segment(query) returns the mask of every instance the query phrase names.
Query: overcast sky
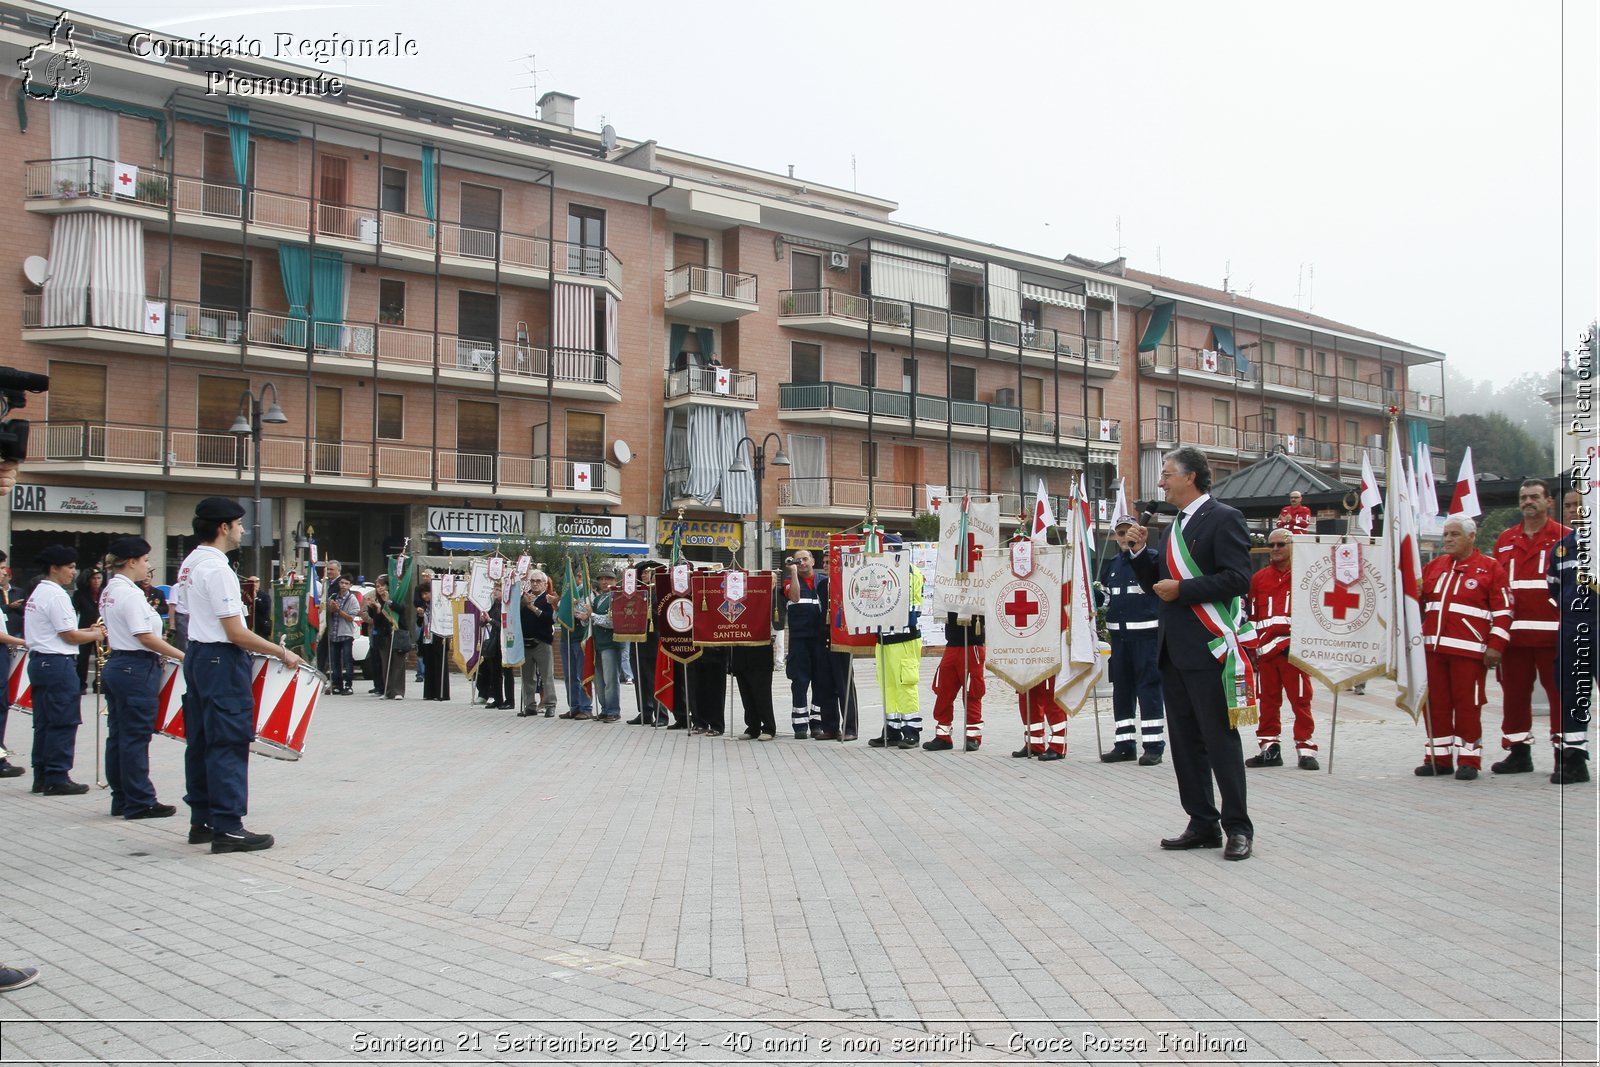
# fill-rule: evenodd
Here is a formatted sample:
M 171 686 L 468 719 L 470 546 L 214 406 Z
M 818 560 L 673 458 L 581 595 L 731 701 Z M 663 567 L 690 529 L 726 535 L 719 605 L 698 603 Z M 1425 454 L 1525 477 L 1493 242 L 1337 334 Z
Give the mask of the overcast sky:
M 537 117 L 537 94 L 556 89 L 579 96 L 577 124 L 716 158 L 897 200 L 901 221 L 1047 255 L 1126 256 L 1134 267 L 1245 292 L 1443 351 L 1468 377 L 1504 380 L 1531 369 L 1553 368 L 1597 311 L 1596 4 L 1591 0 L 1398 0 L 1309 3 L 1127 0 L 963 3 L 814 0 L 798 4 L 685 2 L 387 2 L 379 6 L 121 0 L 82 4 L 82 9 L 183 36 L 260 37 L 270 51 L 275 35 L 416 38 L 417 58 L 329 60 L 328 70 Z

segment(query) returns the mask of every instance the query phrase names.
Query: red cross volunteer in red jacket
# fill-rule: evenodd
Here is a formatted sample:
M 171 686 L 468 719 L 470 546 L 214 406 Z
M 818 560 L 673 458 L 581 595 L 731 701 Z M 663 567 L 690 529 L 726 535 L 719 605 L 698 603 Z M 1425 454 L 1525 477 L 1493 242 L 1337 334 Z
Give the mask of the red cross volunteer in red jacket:
M 1481 764 L 1481 712 L 1485 699 L 1486 670 L 1499 665 L 1509 640 L 1512 604 L 1504 568 L 1475 549 L 1477 524 L 1471 519 L 1455 514 L 1446 520 L 1443 530 L 1443 553 L 1425 566 L 1420 583 L 1428 688 L 1425 720 L 1429 735 L 1424 763 L 1414 771 L 1418 776 L 1440 776 L 1452 773 L 1463 781 L 1477 778 Z
M 1300 770 L 1318 770 L 1317 746 L 1312 739 L 1314 724 L 1311 711 L 1312 686 L 1307 675 L 1288 661 L 1291 617 L 1292 574 L 1291 570 L 1292 540 L 1288 529 L 1275 529 L 1268 538 L 1270 564 L 1253 574 L 1249 597 L 1249 615 L 1256 628 L 1259 678 L 1258 754 L 1245 761 L 1247 767 L 1274 767 L 1283 765 L 1280 741 L 1282 703 L 1286 693 L 1295 719 L 1294 734 Z
M 1493 556 L 1506 572 L 1513 605 L 1510 641 L 1498 672 L 1503 696 L 1502 746 L 1510 754 L 1490 768 L 1496 774 L 1532 772 L 1531 746 L 1533 738 L 1532 693 L 1536 677 L 1546 693 L 1550 710 L 1552 739 L 1562 733 L 1559 688 L 1557 684 L 1555 655 L 1561 614 L 1546 582 L 1555 546 L 1570 530 L 1549 516 L 1554 502 L 1544 481 L 1529 478 L 1519 487 L 1519 507 L 1524 521 L 1504 531 L 1496 541 Z

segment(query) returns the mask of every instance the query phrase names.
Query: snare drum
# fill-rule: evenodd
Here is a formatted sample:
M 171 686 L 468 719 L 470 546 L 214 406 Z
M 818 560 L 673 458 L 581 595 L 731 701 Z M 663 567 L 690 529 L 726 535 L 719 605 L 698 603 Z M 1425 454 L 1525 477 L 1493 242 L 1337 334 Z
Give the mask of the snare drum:
M 29 652 L 25 649 L 11 651 L 10 670 L 7 682 L 7 695 L 8 705 L 11 710 L 19 710 L 32 715 L 31 681 L 28 674 Z
M 158 702 L 155 732 L 168 737 L 182 741 L 186 741 L 182 703 L 186 690 L 186 682 L 181 661 L 163 656 L 161 680 L 158 691 Z
M 254 660 L 252 687 L 256 710 L 255 729 L 256 737 L 251 749 L 257 754 L 283 760 L 298 760 L 302 757 L 306 733 L 327 678 L 312 666 L 303 663 L 297 670 L 290 670 L 278 659 L 251 653 Z

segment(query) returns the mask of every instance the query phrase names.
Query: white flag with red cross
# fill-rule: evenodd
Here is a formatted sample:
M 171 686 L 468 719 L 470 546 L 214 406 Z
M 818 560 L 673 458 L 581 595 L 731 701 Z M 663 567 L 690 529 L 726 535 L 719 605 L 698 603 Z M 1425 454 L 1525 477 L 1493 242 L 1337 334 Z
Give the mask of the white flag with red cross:
M 572 487 L 578 491 L 592 491 L 592 464 L 584 463 L 573 463 Z
M 138 167 L 120 162 L 116 162 L 115 166 L 112 187 L 115 196 L 132 197 L 136 195 L 138 182 Z
M 1471 447 L 1468 446 L 1465 451 L 1449 509 L 1449 515 L 1463 515 L 1469 518 L 1476 518 L 1483 513 L 1476 487 L 1475 471 L 1473 465 Z

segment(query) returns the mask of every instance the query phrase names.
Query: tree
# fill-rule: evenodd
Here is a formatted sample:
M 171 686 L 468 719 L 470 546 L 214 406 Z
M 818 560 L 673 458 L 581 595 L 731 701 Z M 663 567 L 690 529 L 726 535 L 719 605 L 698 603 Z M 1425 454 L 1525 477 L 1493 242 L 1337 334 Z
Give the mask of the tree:
M 1550 476 L 1554 471 L 1554 461 L 1548 445 L 1541 443 L 1526 430 L 1496 410 L 1486 415 L 1469 414 L 1448 416 L 1445 421 L 1446 453 L 1446 480 L 1453 484 L 1467 446 L 1472 447 L 1475 471 L 1480 479 L 1500 480 Z

